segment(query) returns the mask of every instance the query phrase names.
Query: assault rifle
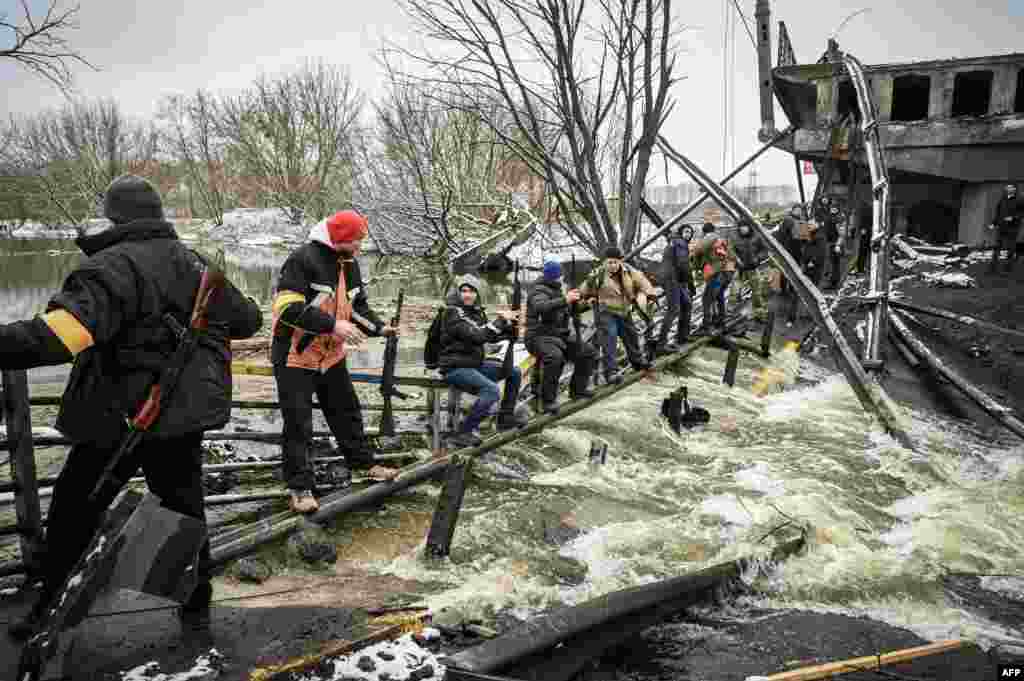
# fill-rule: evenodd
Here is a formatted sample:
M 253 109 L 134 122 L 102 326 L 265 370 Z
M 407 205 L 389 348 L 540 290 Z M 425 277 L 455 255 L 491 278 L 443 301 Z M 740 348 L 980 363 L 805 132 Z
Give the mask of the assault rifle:
M 522 303 L 522 289 L 519 274 L 519 263 L 516 259 L 514 269 L 514 284 L 511 304 L 514 312 L 517 316 L 516 320 L 513 320 L 511 324 L 511 337 L 503 359 L 502 372 L 503 377 L 507 378 L 511 375 L 514 365 L 514 347 L 519 335 L 518 315 L 520 314 Z
M 188 328 L 183 327 L 170 313 L 163 314 L 163 320 L 172 330 L 178 339 L 178 344 L 173 354 L 157 380 L 151 387 L 148 397 L 129 424 L 129 431 L 110 460 L 89 496 L 89 502 L 94 501 L 107 486 L 113 483 L 118 490 L 126 481 L 116 477 L 114 471 L 121 460 L 138 446 L 144 436 L 159 419 L 164 404 L 169 402 L 178 386 L 181 375 L 198 345 L 200 337 L 206 332 L 208 308 L 214 293 L 225 285 L 226 280 L 222 270 L 204 266 Z
M 384 354 L 384 364 L 380 392 L 383 398 L 383 409 L 381 421 L 380 433 L 385 436 L 392 437 L 396 434 L 392 404 L 392 397 L 407 399 L 408 395 L 401 393 L 395 386 L 395 371 L 398 353 L 398 336 L 397 331 L 400 321 L 404 297 L 404 289 L 400 289 L 398 294 L 396 312 L 389 325 L 397 332 L 387 338 Z
M 578 303 L 570 303 L 570 312 L 572 319 L 575 334 L 575 338 L 577 346 L 582 345 L 581 322 Z M 575 254 L 571 255 L 570 271 L 571 287 L 577 287 L 576 280 L 576 265 Z M 595 321 L 596 319 L 596 310 L 595 312 Z

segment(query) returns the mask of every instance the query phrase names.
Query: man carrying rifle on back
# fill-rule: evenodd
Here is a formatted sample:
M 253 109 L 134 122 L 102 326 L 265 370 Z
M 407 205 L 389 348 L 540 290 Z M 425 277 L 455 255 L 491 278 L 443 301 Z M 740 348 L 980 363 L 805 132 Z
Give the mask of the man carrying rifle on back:
M 573 305 L 579 302 L 581 295 L 579 290 L 573 289 L 563 293 L 561 264 L 556 260 L 544 263 L 542 278 L 533 285 L 527 300 L 527 325 L 525 343 L 527 350 L 536 357 L 540 365 L 541 377 L 540 393 L 542 412 L 550 414 L 558 413 L 557 394 L 560 377 L 566 361 L 572 361 L 575 365 L 570 386 L 570 400 L 594 396 L 588 387 L 596 360 L 596 353 L 591 345 L 585 342 L 569 329 Z
M 380 336 L 395 334 L 397 330 L 381 320 L 370 307 L 356 257 L 369 230 L 365 217 L 353 210 L 343 210 L 314 225 L 309 234 L 309 241 L 291 254 L 283 265 L 273 306 L 273 336 L 271 356 L 283 417 L 283 463 L 285 482 L 291 494 L 290 509 L 300 513 L 314 513 L 320 506 L 313 495 L 314 475 L 311 454 L 313 428 L 311 399 L 315 393 L 329 427 L 351 466 L 371 467 L 369 472 L 372 477 L 392 478 L 396 470 L 374 465 L 365 436 L 361 408 L 345 360 L 349 348 L 361 344 L 365 335 Z
M 209 291 L 208 307 L 196 304 L 209 265 L 180 241 L 172 225 L 164 220 L 160 196 L 145 179 L 129 175 L 116 179 L 105 193 L 104 214 L 114 225 L 99 233 L 80 237 L 76 242 L 88 258 L 67 279 L 48 305 L 45 315 L 0 326 L 0 369 L 19 369 L 75 362 L 55 426 L 74 442 L 55 486 L 47 521 L 47 544 L 43 566 L 43 591 L 28 617 L 10 628 L 9 635 L 20 640 L 30 637 L 93 536 L 120 487 L 141 465 L 149 488 L 171 510 L 204 521 L 201 441 L 205 430 L 222 427 L 230 418 L 231 382 L 229 340 L 252 337 L 263 324 L 259 307 L 226 281 Z M 200 549 L 198 586 L 179 613 L 185 626 L 202 627 L 208 624 L 211 595 L 209 542 Z M 179 345 L 183 328 L 201 329 L 197 346 L 183 367 L 169 367 Z M 182 371 L 170 395 L 154 394 L 153 387 L 172 371 Z M 156 415 L 134 449 L 121 448 L 136 431 L 152 408 Z M 117 454 L 121 455 L 112 471 L 114 483 L 99 485 L 108 464 Z

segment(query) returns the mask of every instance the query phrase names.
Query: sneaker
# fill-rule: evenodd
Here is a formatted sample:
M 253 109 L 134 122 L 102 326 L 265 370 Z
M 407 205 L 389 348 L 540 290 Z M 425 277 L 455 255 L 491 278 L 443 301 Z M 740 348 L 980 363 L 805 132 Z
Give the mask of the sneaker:
M 319 508 L 318 502 L 310 490 L 290 490 L 289 508 L 294 512 L 305 514 L 316 512 Z
M 450 436 L 447 441 L 449 446 L 456 449 L 475 447 L 480 445 L 484 440 L 472 432 L 460 432 Z
M 570 391 L 570 400 L 586 399 L 591 398 L 595 396 L 595 392 L 587 388 L 577 391 Z
M 623 383 L 623 378 L 621 374 L 614 374 L 606 378 L 607 383 L 611 385 L 617 385 Z
M 379 464 L 371 467 L 367 473 L 368 477 L 380 480 L 390 481 L 397 477 L 399 470 L 395 468 L 387 467 Z
M 183 629 L 193 631 L 205 631 L 209 629 L 211 617 L 212 584 L 206 583 L 198 585 L 186 603 L 182 605 L 178 612 L 179 618 Z M 314 498 L 313 503 L 317 503 Z

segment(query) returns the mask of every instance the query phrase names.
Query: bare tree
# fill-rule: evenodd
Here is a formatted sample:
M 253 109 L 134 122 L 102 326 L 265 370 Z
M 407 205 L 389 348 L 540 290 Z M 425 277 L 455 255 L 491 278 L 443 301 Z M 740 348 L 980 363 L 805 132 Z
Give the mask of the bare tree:
M 187 179 L 191 206 L 193 196 L 197 194 L 206 214 L 218 226 L 223 225 L 230 189 L 230 176 L 226 159 L 227 141 L 218 132 L 217 120 L 218 106 L 216 96 L 199 89 L 193 96 L 171 95 L 161 105 L 160 119 L 164 122 L 163 139 L 164 147 L 181 167 Z
M 440 45 L 438 52 L 417 53 L 402 47 L 392 48 L 419 63 L 425 74 L 406 74 L 429 85 L 428 92 L 465 103 L 478 99 L 501 102 L 504 115 L 491 126 L 504 142 L 553 188 L 561 222 L 593 252 L 609 244 L 632 242 L 639 223 L 639 198 L 644 186 L 657 133 L 673 105 L 668 90 L 677 79 L 673 77 L 676 50 L 670 0 L 498 0 L 400 0 L 424 36 Z M 606 195 L 613 190 L 624 199 L 614 221 Z M 603 163 L 610 148 L 620 150 L 616 162 Z M 617 177 L 609 184 L 608 169 L 617 164 Z
M 0 160 L 19 174 L 36 178 L 39 189 L 67 222 L 82 230 L 82 223 L 97 213 L 107 187 L 116 177 L 127 172 L 156 176 L 163 174 L 156 161 L 158 135 L 152 126 L 132 122 L 124 116 L 116 102 L 109 100 L 73 101 L 63 108 L 20 119 L 12 119 L 9 128 L 9 143 L 0 152 Z
M 79 27 L 75 18 L 79 11 L 79 5 L 61 10 L 59 0 L 50 0 L 42 16 L 33 15 L 28 0 L 20 0 L 21 15 L 20 19 L 12 19 L 5 13 L 0 13 L 0 34 L 9 33 L 9 45 L 0 48 L 0 58 L 11 59 L 48 80 L 64 91 L 70 90 L 74 81 L 71 65 L 76 62 L 91 68 L 96 68 L 70 46 L 64 34 Z
M 338 199 L 337 192 L 344 192 L 348 184 L 341 176 L 351 171 L 346 158 L 350 141 L 363 105 L 363 97 L 354 86 L 348 73 L 341 68 L 321 62 L 308 62 L 296 71 L 275 79 L 261 77 L 251 88 L 236 96 L 224 97 L 219 107 L 218 132 L 231 143 L 227 154 L 239 163 L 248 180 L 256 184 L 272 205 L 281 208 L 293 223 L 298 224 L 306 217 L 322 217 Z

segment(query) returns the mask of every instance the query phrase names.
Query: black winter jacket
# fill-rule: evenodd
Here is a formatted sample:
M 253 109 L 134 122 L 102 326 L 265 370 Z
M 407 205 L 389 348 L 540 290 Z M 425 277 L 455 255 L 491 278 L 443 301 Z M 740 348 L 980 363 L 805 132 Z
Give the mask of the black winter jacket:
M 997 206 L 995 217 L 993 221 L 998 230 L 1006 232 L 1015 230 L 1019 227 L 1024 209 L 1024 203 L 1017 197 L 1011 198 L 1004 196 Z
M 536 337 L 557 337 L 565 339 L 570 335 L 570 306 L 566 301 L 561 282 L 541 280 L 535 283 L 531 289 L 527 299 L 527 322 L 525 339 L 532 339 Z
M 480 368 L 485 358 L 485 344 L 497 342 L 507 336 L 510 326 L 508 322 L 501 317 L 489 323 L 486 313 L 480 305 L 469 307 L 464 305 L 458 290 L 448 296 L 441 339 L 438 367 L 442 371 L 458 368 Z
M 759 236 L 753 235 L 749 237 L 738 236 L 734 242 L 736 253 L 739 260 L 738 271 L 750 271 L 755 269 L 760 259 L 767 249 Z
M 168 312 L 183 326 L 188 325 L 205 260 L 182 243 L 169 222 L 147 219 L 116 226 L 96 235 L 80 237 L 76 243 L 89 258 L 68 276 L 59 292 L 50 300 L 45 317 L 0 326 L 0 368 L 27 368 L 75 361 L 55 427 L 75 441 L 113 444 L 120 437 L 125 419 L 135 415 L 179 342 L 161 317 Z M 155 436 L 172 436 L 220 427 L 230 419 L 231 382 L 229 338 L 249 338 L 263 325 L 259 306 L 230 284 L 212 299 L 208 313 L 208 328 L 169 402 L 163 404 L 161 414 L 151 432 Z
M 673 237 L 663 250 L 661 265 L 662 275 L 664 279 L 666 288 L 682 285 L 692 292 L 695 287 L 692 268 L 689 259 L 689 243 L 680 237 Z
M 277 288 L 279 300 L 283 293 L 293 292 L 302 295 L 305 301 L 288 304 L 280 311 L 280 321 L 285 322 L 274 329 L 271 352 L 272 364 L 282 365 L 286 362 L 291 343 L 293 327 L 298 327 L 313 335 L 332 333 L 336 319 L 311 304 L 319 291 L 315 287 L 325 287 L 332 291 L 337 287 L 342 260 L 332 248 L 318 241 L 311 241 L 296 249 L 287 259 L 282 268 Z M 353 310 L 352 322 L 370 337 L 381 336 L 380 330 L 385 324 L 369 305 L 358 261 L 354 259 L 344 260 L 346 286 Z

